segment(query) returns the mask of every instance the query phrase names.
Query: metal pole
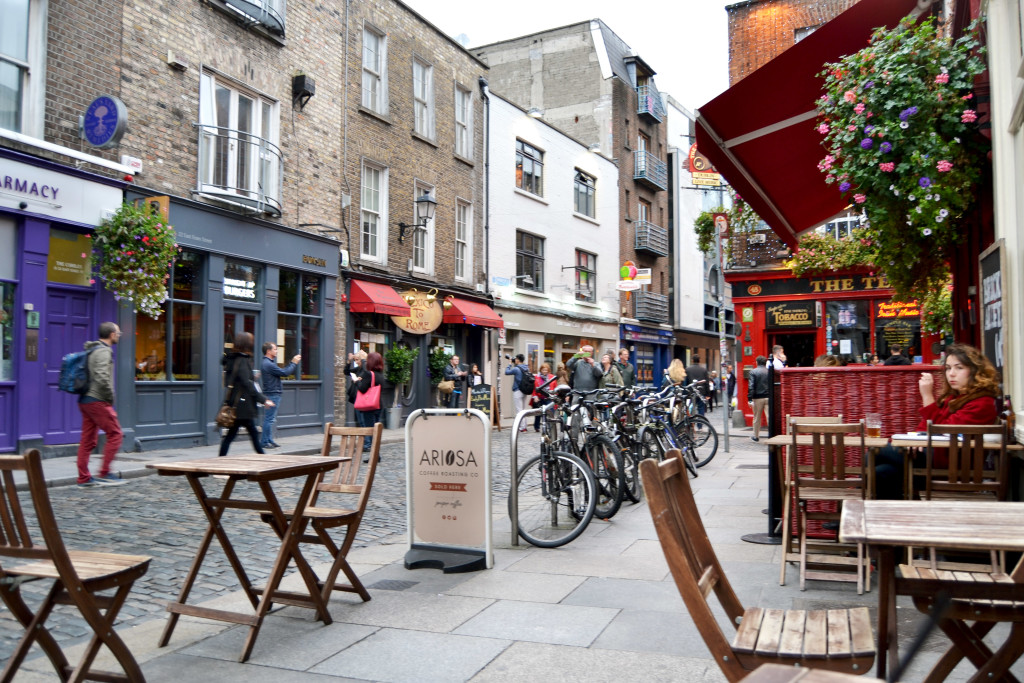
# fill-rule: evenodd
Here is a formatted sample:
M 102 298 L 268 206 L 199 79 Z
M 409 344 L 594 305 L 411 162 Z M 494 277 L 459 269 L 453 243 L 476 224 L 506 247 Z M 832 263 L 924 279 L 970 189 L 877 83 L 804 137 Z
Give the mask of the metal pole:
M 724 270 L 721 245 L 722 236 L 718 234 L 715 239 L 716 252 L 715 256 L 718 267 L 718 323 L 720 354 L 720 364 L 725 361 L 727 344 L 726 343 L 725 314 L 724 307 L 725 303 L 724 286 Z M 723 395 L 724 410 L 722 411 L 723 421 L 723 445 L 726 453 L 730 452 L 729 414 L 730 398 Z M 723 377 L 723 373 L 719 372 L 719 382 Z

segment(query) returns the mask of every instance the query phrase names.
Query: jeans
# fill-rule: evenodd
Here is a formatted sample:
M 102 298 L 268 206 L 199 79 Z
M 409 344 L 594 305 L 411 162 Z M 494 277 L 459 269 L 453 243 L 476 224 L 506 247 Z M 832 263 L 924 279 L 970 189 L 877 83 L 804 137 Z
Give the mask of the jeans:
M 98 431 L 103 430 L 107 436 L 99 476 L 107 476 L 110 472 L 110 466 L 120 448 L 123 441 L 123 435 L 113 406 L 109 403 L 101 401 L 78 403 L 83 418 L 81 439 L 77 455 L 78 483 L 88 482 L 91 478 L 89 467 L 89 457 L 98 442 Z
M 462 391 L 455 389 L 454 391 L 446 396 L 444 400 L 444 407 L 451 408 L 458 408 L 461 401 Z
M 236 419 L 235 424 L 229 429 L 222 439 L 218 455 L 221 457 L 227 455 L 230 445 L 241 428 L 245 427 L 248 432 L 255 452 L 263 455 L 264 451 L 260 443 L 260 437 L 254 419 Z
M 272 394 L 272 393 L 265 394 L 267 399 L 274 403 L 273 407 L 265 407 L 265 411 L 262 430 L 261 442 L 261 446 L 265 447 L 274 442 L 274 429 L 282 395 L 281 393 Z
M 357 425 L 361 427 L 373 427 L 380 419 L 381 409 L 365 411 L 355 410 Z M 372 443 L 372 436 L 364 437 L 363 451 L 369 451 Z

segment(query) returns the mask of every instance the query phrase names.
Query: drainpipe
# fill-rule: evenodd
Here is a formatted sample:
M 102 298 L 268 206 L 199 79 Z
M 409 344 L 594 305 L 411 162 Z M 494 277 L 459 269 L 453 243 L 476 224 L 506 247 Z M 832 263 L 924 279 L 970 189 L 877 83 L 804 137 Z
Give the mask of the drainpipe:
M 489 203 L 490 179 L 489 171 L 490 101 L 488 81 L 481 75 L 478 80 L 484 107 L 484 143 L 483 148 L 484 170 L 484 223 L 483 227 L 484 237 L 484 261 L 485 291 L 489 292 L 490 279 L 489 274 L 489 223 L 490 207 Z M 495 353 L 491 364 L 494 369 L 494 381 L 492 382 L 496 395 L 499 387 L 498 382 L 499 361 L 500 353 Z M 497 348 L 497 342 L 492 329 L 488 327 L 487 334 L 487 351 L 491 352 Z M 492 307 L 494 299 L 492 295 L 491 300 Z

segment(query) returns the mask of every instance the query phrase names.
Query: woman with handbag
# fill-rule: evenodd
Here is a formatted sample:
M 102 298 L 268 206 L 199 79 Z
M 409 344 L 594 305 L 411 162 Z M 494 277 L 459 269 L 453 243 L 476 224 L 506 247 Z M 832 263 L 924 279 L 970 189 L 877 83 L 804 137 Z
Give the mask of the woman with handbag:
M 260 443 L 260 436 L 256 428 L 257 404 L 261 403 L 269 407 L 276 405 L 271 401 L 267 400 L 254 382 L 253 363 L 254 336 L 247 332 L 240 332 L 235 337 L 233 349 L 223 357 L 222 361 L 225 371 L 225 384 L 227 391 L 224 405 L 233 406 L 236 412 L 234 423 L 229 427 L 221 442 L 219 456 L 225 456 L 240 427 L 245 427 L 249 434 L 255 451 L 260 454 L 264 453 Z
M 361 427 L 372 427 L 380 418 L 380 393 L 383 380 L 384 363 L 381 354 L 374 352 L 368 354 L 359 380 L 356 384 L 355 412 L 357 424 Z M 362 449 L 364 453 L 369 452 L 373 438 L 366 435 Z

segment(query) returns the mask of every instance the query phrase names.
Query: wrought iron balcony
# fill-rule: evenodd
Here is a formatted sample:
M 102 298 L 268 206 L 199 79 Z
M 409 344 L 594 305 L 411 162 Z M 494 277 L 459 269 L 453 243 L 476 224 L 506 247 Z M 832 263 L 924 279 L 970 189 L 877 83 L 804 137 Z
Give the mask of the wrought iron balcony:
M 669 296 L 649 292 L 645 292 L 641 290 L 633 293 L 635 300 L 635 317 L 637 320 L 657 323 L 669 323 Z
M 244 205 L 276 217 L 281 216 L 282 204 L 282 155 L 278 146 L 269 141 L 244 131 L 209 125 L 196 124 L 199 132 L 199 165 L 197 193 Z
M 667 165 L 651 153 L 644 151 L 635 151 L 634 156 L 634 179 L 655 190 L 667 190 Z
M 636 88 L 638 99 L 638 107 L 637 114 L 646 115 L 660 123 L 665 117 L 666 113 L 660 93 L 652 81 L 647 85 L 639 86 Z
M 250 23 L 259 24 L 273 33 L 282 36 L 285 32 L 285 10 L 286 0 L 222 0 L 231 10 L 240 15 Z
M 664 257 L 669 255 L 668 233 L 667 229 L 653 224 L 647 221 L 636 221 L 634 224 L 635 230 L 634 250 L 638 252 L 645 252 Z

